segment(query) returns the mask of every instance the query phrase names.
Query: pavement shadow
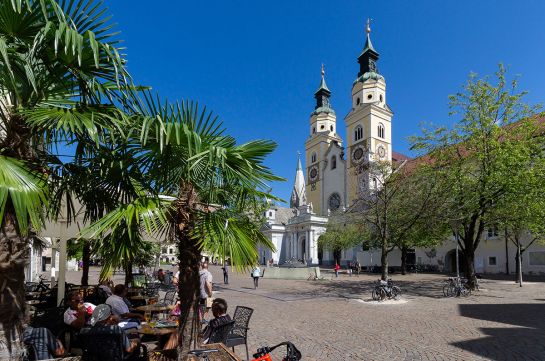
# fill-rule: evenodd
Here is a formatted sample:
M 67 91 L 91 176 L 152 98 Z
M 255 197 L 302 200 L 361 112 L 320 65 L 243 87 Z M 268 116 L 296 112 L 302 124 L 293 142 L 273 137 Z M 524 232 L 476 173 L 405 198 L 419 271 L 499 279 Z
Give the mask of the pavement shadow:
M 514 327 L 494 328 L 480 328 L 479 330 L 487 336 L 481 338 L 451 343 L 454 346 L 492 360 L 520 359 L 525 360 L 545 360 L 545 344 L 543 340 L 545 336 L 545 304 L 460 304 L 459 308 L 461 316 L 475 319 L 512 325 Z
M 394 279 L 394 285 L 400 287 L 404 296 L 424 297 L 437 299 L 439 298 L 443 298 L 442 288 L 445 283 L 438 281 L 419 281 L 397 280 Z M 377 281 L 365 280 L 360 281 L 344 282 L 331 282 L 325 283 L 319 286 L 320 290 L 325 293 L 348 294 L 356 296 L 366 295 L 370 296 Z

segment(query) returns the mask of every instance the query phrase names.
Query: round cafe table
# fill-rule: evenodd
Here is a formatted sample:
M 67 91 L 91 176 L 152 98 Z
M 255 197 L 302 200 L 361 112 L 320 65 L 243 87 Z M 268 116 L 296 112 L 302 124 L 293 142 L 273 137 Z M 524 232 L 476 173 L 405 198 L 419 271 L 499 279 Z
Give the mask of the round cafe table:
M 142 335 L 152 335 L 159 336 L 168 335 L 173 333 L 177 331 L 177 327 L 176 326 L 170 327 L 152 327 L 148 324 L 143 324 L 141 327 L 137 332 Z
M 168 305 L 153 304 L 151 304 L 153 305 L 148 305 L 136 307 L 136 310 L 144 312 L 157 313 L 161 312 L 170 311 L 176 306 L 172 305 Z

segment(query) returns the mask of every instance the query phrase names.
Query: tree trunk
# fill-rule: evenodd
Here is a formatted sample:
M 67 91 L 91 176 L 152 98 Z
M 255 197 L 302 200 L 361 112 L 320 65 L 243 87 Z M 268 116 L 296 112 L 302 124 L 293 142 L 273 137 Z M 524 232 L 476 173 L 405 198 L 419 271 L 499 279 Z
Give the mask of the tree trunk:
M 83 266 L 82 268 L 82 272 L 81 285 L 87 286 L 88 284 L 89 269 L 90 257 L 90 242 L 87 240 L 81 240 L 83 241 L 82 262 Z
M 19 360 L 23 349 L 20 340 L 22 329 L 21 325 L 25 310 L 24 282 L 25 282 L 24 268 L 28 261 L 29 255 L 28 238 L 21 236 L 17 230 L 16 218 L 12 207 L 7 203 L 0 230 L 0 323 L 2 326 L 0 330 L 0 360 Z
M 387 243 L 383 241 L 381 256 L 381 279 L 383 280 L 387 280 L 388 278 L 388 250 Z
M 402 275 L 406 275 L 406 270 L 407 264 L 406 266 L 407 260 L 407 258 L 408 248 L 404 246 L 401 249 L 401 271 Z
M 508 242 L 508 232 L 506 228 L 505 231 L 505 246 L 506 264 L 506 275 L 509 275 L 509 259 Z
M 189 351 L 193 348 L 192 342 L 196 339 L 200 325 L 198 313 L 200 291 L 199 272 L 200 251 L 193 240 L 185 233 L 179 232 L 179 250 L 180 258 L 179 267 L 180 275 L 178 283 L 178 292 L 180 300 L 180 307 L 181 313 L 179 319 L 179 323 L 178 336 L 179 334 L 178 360 L 187 360 Z
M 475 253 L 473 248 L 472 246 L 469 250 L 467 246 L 466 246 L 463 254 L 465 265 L 465 276 L 466 276 L 468 280 L 468 284 L 471 290 L 475 290 L 476 280 L 475 269 L 474 265 L 475 257 Z
M 125 286 L 128 286 L 130 283 L 132 286 L 133 280 L 133 276 L 132 272 L 133 264 L 131 261 L 124 263 L 125 279 Z
M 519 283 L 519 286 L 522 287 L 522 255 L 520 242 L 517 242 L 516 264 L 516 282 Z

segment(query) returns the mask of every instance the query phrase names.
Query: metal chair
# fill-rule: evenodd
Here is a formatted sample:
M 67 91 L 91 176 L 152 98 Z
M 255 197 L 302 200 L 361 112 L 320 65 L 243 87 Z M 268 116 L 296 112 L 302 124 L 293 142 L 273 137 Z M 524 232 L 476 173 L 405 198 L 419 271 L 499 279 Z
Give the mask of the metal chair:
M 221 343 L 226 344 L 227 338 L 232 329 L 233 329 L 235 322 L 234 320 L 228 322 L 213 329 L 207 343 L 209 344 L 216 343 Z
M 163 300 L 163 303 L 166 305 L 170 305 L 174 304 L 176 291 L 167 291 Z
M 82 346 L 83 354 L 82 361 L 123 361 L 127 355 L 124 354 L 123 343 L 123 339 L 125 336 L 122 330 L 118 327 L 96 325 L 89 328 L 85 328 L 80 331 L 79 338 Z M 147 349 L 143 344 L 139 345 L 143 348 L 144 359 L 148 360 L 147 353 Z
M 251 308 L 243 306 L 237 306 L 234 313 L 233 319 L 235 323 L 233 328 L 227 338 L 225 345 L 232 348 L 233 352 L 235 346 L 244 344 L 246 348 L 246 354 L 249 361 L 249 355 L 247 341 L 247 335 L 249 322 L 254 310 Z

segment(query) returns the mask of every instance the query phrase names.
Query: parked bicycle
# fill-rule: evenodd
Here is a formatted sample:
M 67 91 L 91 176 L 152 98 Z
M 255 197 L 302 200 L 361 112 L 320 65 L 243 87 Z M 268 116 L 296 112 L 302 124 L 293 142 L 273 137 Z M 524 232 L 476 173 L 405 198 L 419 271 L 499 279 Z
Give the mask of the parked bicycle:
M 392 279 L 386 280 L 388 281 L 378 280 L 372 292 L 372 296 L 373 300 L 381 301 L 387 298 L 390 299 L 396 299 L 400 296 L 402 292 L 400 287 L 394 285 Z
M 451 277 L 446 280 L 446 284 L 443 287 L 443 293 L 445 297 L 461 297 L 459 296 L 466 297 L 471 294 L 471 289 L 469 288 L 467 280 L 463 280 L 458 277 Z
M 302 359 L 302 354 L 291 342 L 287 341 L 271 347 L 266 346 L 259 348 L 255 354 L 253 355 L 254 359 L 250 361 L 273 361 L 273 360 L 270 354 L 272 351 L 281 346 L 286 346 L 286 355 L 282 359 L 282 361 L 298 361 Z

